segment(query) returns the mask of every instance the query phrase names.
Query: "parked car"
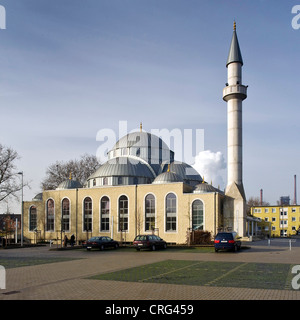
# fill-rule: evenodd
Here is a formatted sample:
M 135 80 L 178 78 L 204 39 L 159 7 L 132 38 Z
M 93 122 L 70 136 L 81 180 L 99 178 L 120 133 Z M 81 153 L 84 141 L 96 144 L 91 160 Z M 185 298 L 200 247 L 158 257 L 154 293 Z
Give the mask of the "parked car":
M 214 241 L 215 252 L 217 252 L 222 249 L 227 250 L 235 251 L 240 250 L 241 246 L 241 239 L 236 232 L 221 232 L 217 234 Z
M 109 237 L 105 236 L 97 236 L 91 238 L 84 243 L 84 245 L 88 251 L 94 248 L 99 248 L 97 249 L 103 250 L 106 248 L 113 248 L 117 249 L 119 247 L 119 243 Z
M 139 235 L 137 236 L 136 236 L 133 242 L 133 245 L 136 249 L 138 251 L 142 249 L 150 249 L 154 251 L 155 250 L 159 248 L 167 249 L 167 245 L 166 241 L 155 235 Z

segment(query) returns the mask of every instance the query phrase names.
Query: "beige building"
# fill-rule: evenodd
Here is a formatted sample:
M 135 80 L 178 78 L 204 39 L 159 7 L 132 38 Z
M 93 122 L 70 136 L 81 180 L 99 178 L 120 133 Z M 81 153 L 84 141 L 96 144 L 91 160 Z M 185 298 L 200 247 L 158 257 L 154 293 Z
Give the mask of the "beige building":
M 247 218 L 245 208 L 246 200 L 242 177 L 242 102 L 247 96 L 247 87 L 241 84 L 242 67 L 243 63 L 234 24 L 234 30 L 226 66 L 228 70 L 228 82 L 223 91 L 223 98 L 228 108 L 228 181 L 225 193 L 204 182 L 199 173 L 188 164 L 176 161 L 174 153 L 161 138 L 141 130 L 128 134 L 120 139 L 108 153 L 108 161 L 103 164 L 87 180 L 83 186 L 71 179 L 63 182 L 55 190 L 42 192 L 32 200 L 24 203 L 24 237 L 33 241 L 40 239 L 52 240 L 57 238 L 59 242 L 65 234 L 69 237 L 74 234 L 77 241 L 82 241 L 92 236 L 107 235 L 119 241 L 131 242 L 137 234 L 154 232 L 170 243 L 186 243 L 188 232 L 192 230 L 210 231 L 213 237 L 219 230 L 236 230 L 241 237 L 247 235 Z
M 99 234 L 109 236 L 121 242 L 132 242 L 136 235 L 143 233 L 155 233 L 170 243 L 186 243 L 188 232 L 192 230 L 204 230 L 216 234 L 219 228 L 223 228 L 222 205 L 225 196 L 223 192 L 204 182 L 198 172 L 186 163 L 174 161 L 174 154 L 161 139 L 149 133 L 141 131 L 131 133 L 120 139 L 108 154 L 108 161 L 99 167 L 87 180 L 84 187 L 74 180 L 70 179 L 61 183 L 56 190 L 49 190 L 39 194 L 32 200 L 24 203 L 24 237 L 33 242 L 41 239 L 61 241 L 65 234 L 69 238 L 73 233 L 78 243 Z
M 49 191 L 45 191 L 36 199 L 30 202 L 25 202 L 24 209 L 24 236 L 33 242 L 38 239 L 57 240 L 59 243 L 65 234 L 70 238 L 73 233 L 79 242 L 92 236 L 101 235 L 106 235 L 122 242 L 131 242 L 137 234 L 154 232 L 164 239 L 169 243 L 186 243 L 189 229 L 209 231 L 214 235 L 223 224 L 222 209 L 224 194 L 210 185 L 204 183 L 194 187 L 181 182 L 171 182 L 162 184 L 149 184 L 118 186 L 108 186 L 89 188 L 81 188 Z

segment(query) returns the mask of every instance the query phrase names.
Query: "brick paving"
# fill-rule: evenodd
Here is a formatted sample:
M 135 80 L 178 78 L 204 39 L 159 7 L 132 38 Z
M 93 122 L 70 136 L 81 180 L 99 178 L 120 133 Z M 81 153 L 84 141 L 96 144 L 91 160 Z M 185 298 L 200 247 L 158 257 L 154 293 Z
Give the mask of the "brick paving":
M 186 253 L 173 250 L 150 252 L 135 252 L 121 249 L 101 252 L 97 251 L 88 252 L 83 250 L 49 251 L 49 247 L 28 248 L 7 250 L 0 250 L 0 261 L 10 256 L 17 256 L 21 258 L 26 256 L 43 257 L 57 257 L 74 258 L 74 260 L 6 269 L 6 290 L 0 289 L 0 300 L 140 300 L 300 300 L 300 290 L 272 290 L 228 287 L 228 288 L 217 287 L 148 283 L 141 283 L 86 279 L 90 276 L 108 272 L 117 271 L 170 259 L 175 260 L 215 261 L 277 263 L 300 264 L 300 247 L 293 247 L 291 251 L 287 246 L 266 246 L 254 244 L 250 249 L 234 253 Z

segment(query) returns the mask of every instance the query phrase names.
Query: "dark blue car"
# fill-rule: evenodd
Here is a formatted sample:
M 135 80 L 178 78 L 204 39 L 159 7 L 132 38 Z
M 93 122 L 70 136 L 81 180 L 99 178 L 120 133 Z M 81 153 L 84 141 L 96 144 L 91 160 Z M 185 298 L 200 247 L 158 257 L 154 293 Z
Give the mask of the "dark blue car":
M 217 234 L 214 241 L 215 252 L 217 252 L 220 250 L 227 250 L 234 251 L 240 250 L 241 246 L 241 237 L 238 236 L 236 232 L 221 232 Z
M 119 247 L 119 243 L 109 237 L 105 236 L 96 236 L 91 238 L 83 244 L 84 248 L 85 246 L 87 250 L 90 250 L 94 248 L 97 248 L 103 251 L 104 249 L 109 248 L 113 248 L 117 249 Z

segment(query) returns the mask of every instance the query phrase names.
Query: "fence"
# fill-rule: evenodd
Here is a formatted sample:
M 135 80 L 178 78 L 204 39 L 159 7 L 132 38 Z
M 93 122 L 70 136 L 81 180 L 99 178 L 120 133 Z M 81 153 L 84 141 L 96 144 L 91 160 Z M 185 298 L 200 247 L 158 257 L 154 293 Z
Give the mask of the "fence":
M 290 251 L 292 248 L 292 243 L 295 243 L 296 241 L 296 239 L 268 239 L 268 246 L 270 246 L 272 245 L 270 244 L 275 242 L 276 245 L 276 241 L 278 243 L 284 244 L 288 244 Z

